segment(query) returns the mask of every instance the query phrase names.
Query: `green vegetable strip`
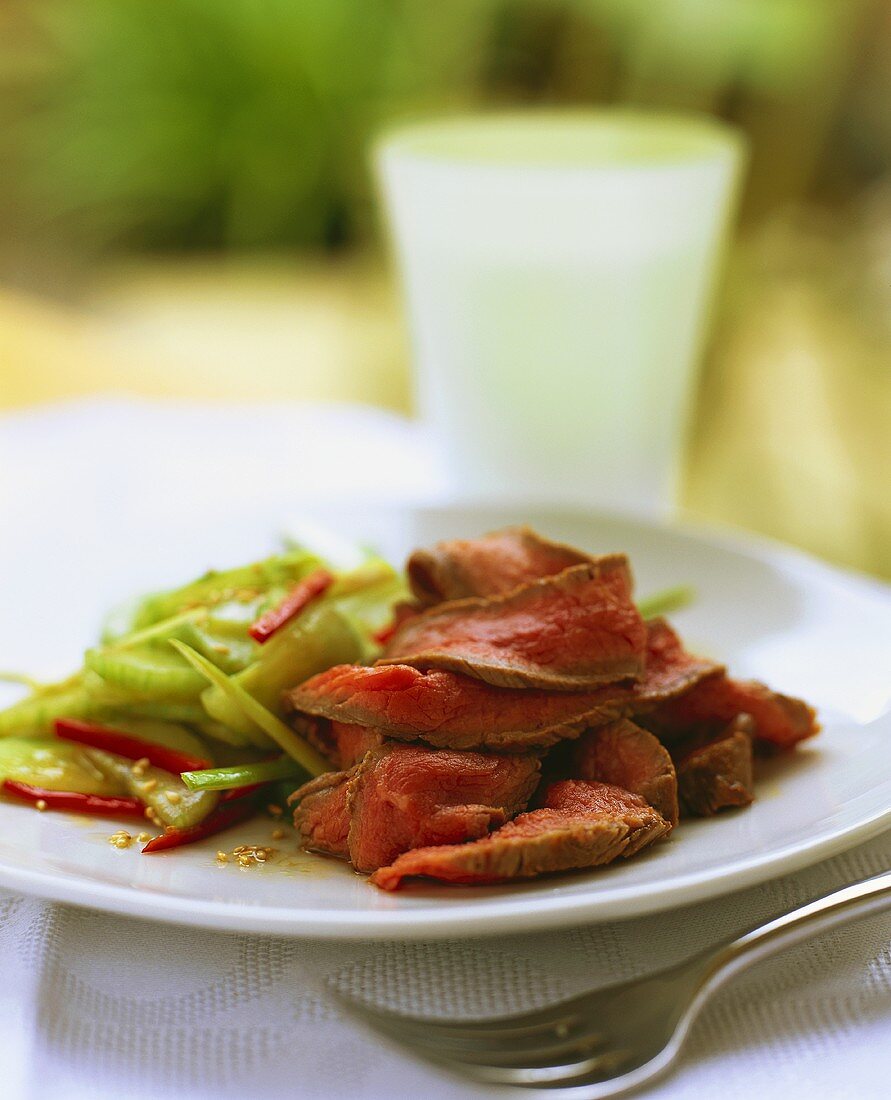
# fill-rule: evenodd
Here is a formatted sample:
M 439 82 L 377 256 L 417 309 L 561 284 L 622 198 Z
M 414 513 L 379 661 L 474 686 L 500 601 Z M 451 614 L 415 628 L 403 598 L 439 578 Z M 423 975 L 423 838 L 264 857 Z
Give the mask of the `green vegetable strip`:
M 638 602 L 637 606 L 643 619 L 652 619 L 669 614 L 682 609 L 691 604 L 695 598 L 695 590 L 690 586 L 675 586 L 655 593 Z
M 281 697 L 284 689 L 336 664 L 360 660 L 363 652 L 362 642 L 357 629 L 331 606 L 307 614 L 272 638 L 264 645 L 258 659 L 230 681 L 242 689 L 268 711 L 281 718 Z M 256 732 L 256 725 L 249 721 L 229 694 L 214 685 L 202 692 L 202 703 L 210 716 L 230 729 L 249 738 Z
M 220 798 L 214 791 L 193 791 L 184 784 L 178 775 L 156 767 L 150 766 L 140 769 L 140 774 L 136 774 L 131 760 L 97 749 L 85 749 L 86 753 L 94 764 L 107 776 L 121 783 L 131 796 L 140 800 L 153 810 L 159 822 L 165 826 L 188 827 L 198 824 L 215 809 Z
M 85 666 L 100 675 L 107 683 L 145 697 L 178 701 L 190 701 L 196 699 L 203 687 L 203 680 L 195 671 L 168 651 L 144 645 L 133 649 L 89 650 L 85 655 Z
M 33 693 L 42 690 L 46 685 L 39 681 L 23 673 L 12 671 L 0 671 L 0 682 L 13 683 L 22 685 L 28 687 Z
M 171 638 L 170 645 L 213 684 L 221 689 L 243 713 L 314 777 L 332 769 L 329 762 L 282 721 L 258 702 L 241 687 L 218 670 L 213 664 L 181 642 Z
M 291 778 L 299 778 L 305 771 L 289 757 L 282 757 L 277 760 L 225 767 L 183 772 L 180 779 L 192 790 L 222 790 Z
M 298 549 L 244 566 L 222 571 L 211 571 L 180 588 L 152 594 L 143 599 L 132 621 L 137 628 L 147 626 L 159 620 L 200 605 L 207 607 L 233 598 L 241 600 L 250 599 L 277 585 L 287 586 L 324 563 L 312 554 L 302 549 Z

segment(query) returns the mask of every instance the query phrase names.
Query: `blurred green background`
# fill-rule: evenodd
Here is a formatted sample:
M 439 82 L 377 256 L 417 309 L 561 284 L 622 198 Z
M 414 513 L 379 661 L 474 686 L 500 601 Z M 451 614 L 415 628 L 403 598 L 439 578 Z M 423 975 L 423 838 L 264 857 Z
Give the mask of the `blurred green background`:
M 629 104 L 704 111 L 744 128 L 753 148 L 738 237 L 731 257 L 689 444 L 683 504 L 693 514 L 749 526 L 862 569 L 891 574 L 891 0 L 385 0 L 5 0 L 0 18 L 0 405 L 17 406 L 88 393 L 115 391 L 162 397 L 354 400 L 411 411 L 406 346 L 391 272 L 386 265 L 367 151 L 372 136 L 394 122 L 433 114 L 507 106 Z

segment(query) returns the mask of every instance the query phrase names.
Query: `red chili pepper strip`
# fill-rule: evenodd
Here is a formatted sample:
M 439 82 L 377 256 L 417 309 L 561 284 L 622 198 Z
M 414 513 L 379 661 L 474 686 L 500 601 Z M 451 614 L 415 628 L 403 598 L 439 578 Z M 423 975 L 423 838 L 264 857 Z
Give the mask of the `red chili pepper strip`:
M 256 808 L 254 800 L 246 798 L 239 798 L 218 804 L 217 808 L 201 822 L 193 826 L 181 828 L 169 825 L 164 833 L 151 839 L 142 850 L 142 854 L 149 854 L 186 845 L 203 839 L 219 832 L 252 816 Z
M 132 760 L 147 759 L 151 765 L 176 774 L 186 771 L 201 770 L 212 766 L 210 761 L 151 742 L 145 741 L 120 731 L 75 719 L 62 718 L 55 720 L 55 733 L 60 739 L 113 753 Z
M 131 798 L 110 797 L 52 790 L 36 787 L 7 779 L 2 785 L 3 792 L 33 804 L 44 803 L 42 808 L 104 816 L 144 816 L 144 806 L 139 800 Z
M 372 635 L 373 639 L 378 645 L 383 646 L 389 642 L 395 634 L 399 625 L 394 621 Z
M 249 629 L 250 636 L 262 644 L 306 607 L 312 601 L 324 593 L 334 580 L 332 574 L 324 569 L 318 569 L 296 584 L 287 596 L 275 607 L 264 613 Z
M 268 783 L 261 782 L 223 790 L 220 793 L 220 802 L 224 803 L 233 801 L 254 793 L 259 790 L 268 785 Z

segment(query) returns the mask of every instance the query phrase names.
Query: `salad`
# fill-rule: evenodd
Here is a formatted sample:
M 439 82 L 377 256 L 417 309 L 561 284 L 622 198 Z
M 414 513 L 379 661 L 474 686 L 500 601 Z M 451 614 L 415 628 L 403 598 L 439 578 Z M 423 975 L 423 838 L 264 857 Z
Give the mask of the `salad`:
M 61 683 L 31 686 L 30 695 L 0 714 L 0 776 L 4 796 L 36 807 L 141 821 L 143 854 L 164 852 L 227 830 L 268 806 L 292 805 L 295 833 L 305 849 L 346 860 L 381 890 L 398 890 L 416 877 L 463 885 L 494 884 L 601 865 L 632 856 L 672 834 L 683 817 L 708 816 L 752 803 L 758 755 L 788 751 L 820 729 L 811 706 L 757 682 L 735 679 L 717 661 L 691 653 L 664 616 L 691 598 L 686 588 L 636 600 L 630 564 L 623 553 L 592 555 L 517 526 L 476 538 L 449 540 L 411 554 L 404 574 L 371 553 L 323 554 L 304 544 L 245 567 L 205 574 L 184 587 L 148 595 L 111 615 L 98 645 L 86 652 L 82 669 Z
M 329 769 L 326 759 L 283 720 L 282 691 L 299 681 L 342 661 L 371 661 L 380 648 L 374 637 L 390 619 L 392 605 L 406 593 L 404 579 L 381 558 L 356 552 L 351 567 L 339 566 L 308 547 L 295 546 L 269 558 L 226 571 L 210 571 L 182 587 L 146 595 L 109 615 L 98 644 L 85 652 L 82 668 L 59 683 L 39 684 L 15 675 L 30 689 L 26 697 L 0 713 L 0 778 L 4 795 L 44 810 L 60 810 L 141 821 L 152 836 L 142 850 L 151 854 L 215 834 L 254 814 L 259 806 L 282 801 L 298 784 Z

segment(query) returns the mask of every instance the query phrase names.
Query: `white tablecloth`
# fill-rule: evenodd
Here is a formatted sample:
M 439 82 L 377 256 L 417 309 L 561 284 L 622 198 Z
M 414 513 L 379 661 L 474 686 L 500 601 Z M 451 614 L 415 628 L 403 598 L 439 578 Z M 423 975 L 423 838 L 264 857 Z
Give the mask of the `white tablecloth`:
M 390 1006 L 448 1014 L 497 1012 L 537 1004 L 664 965 L 835 887 L 891 867 L 891 833 L 804 872 L 698 906 L 625 922 L 584 926 L 556 933 L 415 944 L 326 944 L 204 932 L 128 920 L 0 892 L 0 1096 L 90 1098 L 291 1097 L 346 1100 L 422 1094 L 429 1100 L 483 1096 L 482 1092 L 385 1049 L 339 1012 L 325 992 L 326 983 Z M 393 470 L 390 492 L 417 497 L 430 489 L 435 477 L 415 430 L 393 419 L 352 410 L 254 411 L 143 407 L 101 403 L 0 420 L 0 528 L 25 509 L 46 508 L 48 530 L 59 531 L 60 517 L 85 516 L 126 496 L 178 496 L 185 515 L 196 492 L 223 505 L 245 490 L 271 502 L 283 488 L 373 490 L 379 469 Z M 891 917 L 857 923 L 777 957 L 723 990 L 699 1020 L 677 1073 L 646 1093 L 659 1098 L 875 1098 L 891 1095 Z

